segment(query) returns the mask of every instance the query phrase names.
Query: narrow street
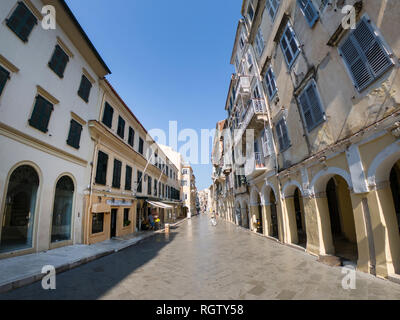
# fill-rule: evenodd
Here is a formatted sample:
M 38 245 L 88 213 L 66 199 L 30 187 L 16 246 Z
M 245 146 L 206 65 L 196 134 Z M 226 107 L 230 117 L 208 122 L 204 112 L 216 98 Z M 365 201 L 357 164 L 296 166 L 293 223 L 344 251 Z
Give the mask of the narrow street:
M 216 299 L 220 300 L 229 299 L 400 299 L 400 286 L 362 273 L 357 273 L 357 290 L 344 290 L 341 284 L 344 276 L 341 268 L 333 268 L 317 262 L 315 258 L 300 251 L 250 233 L 229 223 L 220 220 L 215 228 L 211 226 L 207 216 L 193 218 L 168 234 L 159 234 L 121 252 L 100 259 L 57 276 L 56 281 L 57 288 L 53 291 L 43 291 L 41 282 L 1 295 L 0 299 L 183 299 Z

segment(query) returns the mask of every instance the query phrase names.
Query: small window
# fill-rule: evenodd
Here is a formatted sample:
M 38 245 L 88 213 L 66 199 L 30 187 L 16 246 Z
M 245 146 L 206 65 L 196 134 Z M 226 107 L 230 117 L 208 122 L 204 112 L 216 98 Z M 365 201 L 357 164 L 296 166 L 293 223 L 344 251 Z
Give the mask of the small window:
M 281 48 L 285 57 L 286 62 L 289 68 L 292 66 L 295 60 L 299 54 L 300 52 L 300 46 L 294 31 L 290 23 L 291 22 L 288 22 L 284 32 L 280 41 Z
M 68 137 L 67 144 L 73 147 L 74 148 L 79 149 L 80 147 L 80 142 L 82 129 L 83 129 L 81 124 L 80 124 L 76 121 L 72 119 L 70 124 L 70 128 Z
M 249 18 L 250 18 L 250 21 L 252 21 L 254 17 L 254 10 L 251 3 L 250 3 L 248 7 L 247 13 Z
M 143 173 L 141 171 L 137 171 L 137 192 L 141 193 L 142 191 L 142 181 Z
M 49 63 L 49 67 L 61 78 L 63 78 L 67 63 L 68 63 L 69 59 L 68 55 L 65 53 L 59 45 L 56 45 L 55 50 L 51 59 Z
M 28 121 L 31 126 L 43 132 L 43 133 L 47 133 L 48 131 L 48 126 L 51 114 L 53 110 L 53 105 L 48 101 L 44 98 L 39 95 L 36 97 L 36 101 L 30 120 Z
M 157 196 L 158 184 L 156 180 L 154 182 L 154 196 Z
M 131 127 L 129 127 L 129 129 L 128 144 L 132 147 L 134 147 L 134 138 L 135 132 L 133 128 Z
M 114 110 L 106 101 L 103 117 L 103 121 L 102 119 L 103 124 L 104 124 L 111 129 L 112 127 L 112 123 Z
M 7 70 L 0 66 L 0 95 L 1 95 L 3 91 L 7 81 L 10 78 L 10 74 Z
M 276 131 L 280 147 L 280 151 L 282 152 L 286 150 L 290 147 L 290 141 L 287 128 L 286 122 L 284 118 L 283 118 L 277 123 L 276 127 Z
M 92 234 L 102 233 L 104 229 L 104 213 L 94 213 L 92 216 Z
M 319 13 L 318 12 L 314 6 L 311 0 L 297 0 L 297 2 L 308 23 L 310 27 L 313 27 L 319 17 Z
M 274 21 L 275 17 L 279 7 L 280 1 L 281 0 L 267 0 L 266 3 L 266 9 L 268 12 L 270 16 L 272 21 Z
M 130 225 L 130 221 L 129 217 L 130 213 L 130 209 L 128 208 L 124 208 L 124 217 L 123 226 L 126 227 Z
M 364 17 L 361 20 L 355 30 L 351 32 L 349 36 L 338 49 L 346 65 L 356 88 L 360 93 L 380 77 L 394 65 L 394 63 L 390 56 L 389 50 L 384 46 L 384 40 L 380 37 L 371 24 L 371 22 Z
M 36 18 L 23 2 L 19 1 L 17 7 L 9 19 L 5 20 L 7 25 L 22 41 L 27 42 L 30 34 L 35 24 L 37 24 L 37 20 Z
M 127 191 L 131 191 L 132 189 L 132 169 L 131 167 L 127 165 L 126 167 L 125 184 L 125 190 Z
M 112 183 L 112 187 L 118 189 L 121 187 L 121 176 L 122 162 L 116 159 L 114 159 L 113 179 Z
M 124 139 L 125 127 L 125 120 L 120 116 L 119 115 L 118 122 L 117 135 L 119 136 L 123 139 Z
M 277 92 L 277 89 L 275 75 L 273 71 L 272 67 L 269 67 L 266 73 L 265 78 L 265 82 L 267 89 L 268 96 L 270 100 L 274 97 Z
M 90 91 L 92 87 L 92 83 L 88 80 L 86 76 L 82 75 L 82 77 L 80 87 L 78 93 L 78 94 L 84 101 L 88 103 L 89 99 Z
M 320 100 L 315 81 L 313 79 L 306 87 L 302 92 L 299 97 L 299 101 L 301 108 L 304 120 L 306 124 L 308 132 L 312 131 L 316 127 L 324 121 L 324 114 L 322 110 L 322 104 Z
M 108 155 L 101 151 L 99 151 L 98 154 L 97 165 L 95 183 L 101 185 L 106 185 L 107 172 L 108 160 Z
M 143 139 L 139 137 L 139 153 L 143 155 L 144 149 L 144 143 Z

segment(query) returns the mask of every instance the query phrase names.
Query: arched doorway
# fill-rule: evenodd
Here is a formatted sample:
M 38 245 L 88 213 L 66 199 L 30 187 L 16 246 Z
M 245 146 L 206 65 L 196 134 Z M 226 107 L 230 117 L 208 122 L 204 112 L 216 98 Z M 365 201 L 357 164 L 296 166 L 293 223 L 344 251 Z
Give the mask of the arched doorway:
M 303 200 L 300 190 L 296 187 L 294 194 L 294 204 L 296 223 L 298 238 L 298 245 L 299 245 L 305 248 L 307 244 L 307 236 L 306 231 L 305 214 Z
M 242 226 L 242 216 L 240 203 L 237 203 L 236 207 L 235 208 L 235 220 L 237 225 Z
M 257 197 L 257 204 L 258 202 L 257 210 L 256 214 L 257 214 L 256 218 L 257 228 L 256 232 L 262 234 L 264 233 L 263 222 L 263 210 L 260 196 L 258 194 Z
M 271 232 L 271 236 L 277 239 L 279 239 L 278 219 L 276 201 L 275 195 L 272 189 L 270 192 L 270 196 L 271 216 L 271 224 L 270 228 Z
M 52 243 L 56 242 L 69 240 L 71 239 L 72 221 L 72 213 L 74 190 L 74 184 L 71 178 L 67 176 L 63 176 L 58 180 L 56 187 L 53 209 L 52 227 L 51 240 Z
M 242 226 L 247 229 L 250 229 L 249 209 L 249 208 L 247 204 L 248 203 L 244 203 L 242 210 L 242 218 L 243 224 Z
M 349 188 L 347 182 L 340 176 L 336 175 L 328 181 L 326 188 L 326 192 L 328 204 L 332 236 L 333 244 L 335 252 L 335 255 L 347 260 L 356 262 L 358 258 L 357 240 L 356 236 L 354 216 L 350 194 Z
M 7 190 L 6 201 L 3 214 L 0 245 L 0 252 L 5 252 L 29 248 L 33 247 L 33 233 L 37 195 L 39 184 L 39 177 L 35 169 L 28 165 L 23 165 L 14 170 L 10 177 Z

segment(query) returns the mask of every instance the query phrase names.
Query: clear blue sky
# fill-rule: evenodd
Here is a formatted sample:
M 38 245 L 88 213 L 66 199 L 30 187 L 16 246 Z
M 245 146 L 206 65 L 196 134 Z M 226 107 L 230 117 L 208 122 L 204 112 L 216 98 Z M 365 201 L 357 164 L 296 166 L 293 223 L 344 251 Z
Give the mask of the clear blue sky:
M 113 0 L 66 0 L 69 6 L 112 72 L 109 80 L 146 129 L 161 128 L 167 133 L 169 121 L 178 121 L 178 131 L 187 128 L 196 129 L 200 138 L 200 129 L 215 129 L 216 122 L 226 118 L 224 107 L 231 74 L 233 70 L 230 60 L 237 24 L 239 19 L 242 0 Z M 210 186 L 212 165 L 193 165 L 196 178 L 196 184 L 199 190 Z

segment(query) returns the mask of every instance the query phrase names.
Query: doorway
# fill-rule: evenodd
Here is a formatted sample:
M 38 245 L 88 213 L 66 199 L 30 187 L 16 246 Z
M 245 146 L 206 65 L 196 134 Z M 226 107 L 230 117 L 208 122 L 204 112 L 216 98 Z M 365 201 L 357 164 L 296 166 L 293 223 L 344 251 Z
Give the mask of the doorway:
M 111 212 L 110 234 L 110 238 L 112 238 L 116 237 L 117 223 L 117 217 L 118 209 L 112 209 Z
M 272 232 L 271 236 L 277 239 L 279 239 L 278 225 L 277 208 L 276 203 L 276 199 L 274 194 L 272 190 L 270 194 L 271 212 L 271 230 Z
M 297 187 L 294 194 L 294 203 L 296 222 L 298 237 L 298 245 L 303 247 L 306 248 L 307 242 L 306 228 L 303 201 L 300 190 Z

